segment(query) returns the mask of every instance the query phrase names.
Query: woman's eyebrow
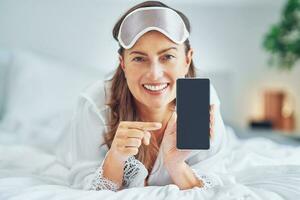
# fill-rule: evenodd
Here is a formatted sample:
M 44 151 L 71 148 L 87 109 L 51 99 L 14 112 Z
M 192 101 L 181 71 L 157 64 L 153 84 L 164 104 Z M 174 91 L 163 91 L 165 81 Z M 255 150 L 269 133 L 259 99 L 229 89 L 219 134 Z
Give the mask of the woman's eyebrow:
M 164 49 L 158 52 L 158 54 L 161 54 L 172 49 L 177 50 L 177 48 L 175 47 L 170 47 L 166 49 Z M 139 51 L 133 51 L 129 54 L 131 55 L 132 54 L 138 54 L 147 56 L 147 54 L 143 52 Z
M 176 47 L 169 47 L 169 48 L 159 51 L 158 54 L 161 54 L 172 49 L 178 50 L 177 49 Z
M 147 54 L 139 51 L 133 51 L 128 55 L 135 54 L 139 54 L 147 56 Z

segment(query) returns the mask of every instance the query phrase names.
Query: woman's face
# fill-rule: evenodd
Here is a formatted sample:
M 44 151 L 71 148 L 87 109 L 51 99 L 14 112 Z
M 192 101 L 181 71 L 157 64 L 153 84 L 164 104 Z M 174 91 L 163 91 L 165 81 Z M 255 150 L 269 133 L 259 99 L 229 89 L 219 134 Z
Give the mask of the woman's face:
M 151 31 L 146 33 L 141 37 L 138 40 L 132 48 L 124 51 L 123 57 L 120 56 L 120 62 L 125 74 L 128 86 L 135 99 L 140 103 L 150 108 L 158 108 L 166 106 L 176 98 L 176 78 L 184 78 L 188 72 L 192 57 L 193 50 L 189 50 L 188 54 L 185 53 L 185 47 L 183 43 L 179 45 L 173 42 L 164 35 L 157 31 Z

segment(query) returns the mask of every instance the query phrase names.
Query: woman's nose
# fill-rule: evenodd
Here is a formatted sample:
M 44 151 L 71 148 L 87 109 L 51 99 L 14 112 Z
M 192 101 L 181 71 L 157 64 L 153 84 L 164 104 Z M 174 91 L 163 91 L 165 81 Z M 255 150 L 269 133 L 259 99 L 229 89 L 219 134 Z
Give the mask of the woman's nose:
M 150 66 L 150 68 L 148 74 L 148 75 L 150 78 L 155 80 L 163 76 L 163 66 L 162 66 L 158 63 L 152 63 Z

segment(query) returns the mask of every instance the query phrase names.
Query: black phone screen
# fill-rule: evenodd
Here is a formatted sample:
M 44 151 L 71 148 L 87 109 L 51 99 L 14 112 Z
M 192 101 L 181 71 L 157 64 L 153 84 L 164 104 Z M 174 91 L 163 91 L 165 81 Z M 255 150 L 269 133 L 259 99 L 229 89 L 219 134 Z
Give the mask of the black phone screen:
M 177 145 L 177 149 L 210 149 L 210 132 L 209 128 L 210 116 L 209 112 L 210 106 L 210 80 L 207 78 L 179 78 L 176 82 L 176 100 L 177 122 Z

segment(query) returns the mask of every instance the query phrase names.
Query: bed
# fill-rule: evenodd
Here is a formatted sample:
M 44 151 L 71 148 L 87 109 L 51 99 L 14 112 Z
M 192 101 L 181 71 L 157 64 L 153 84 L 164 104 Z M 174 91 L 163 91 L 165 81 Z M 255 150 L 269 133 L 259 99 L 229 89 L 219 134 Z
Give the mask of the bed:
M 105 191 L 90 191 L 75 189 L 69 186 L 66 180 L 67 168 L 56 160 L 54 150 L 61 137 L 62 127 L 71 118 L 77 94 L 88 84 L 107 75 L 107 72 L 74 66 L 38 53 L 25 50 L 1 50 L 0 51 L 1 78 L 0 99 L 1 106 L 0 137 L 0 199 L 79 199 L 208 199 L 221 200 L 230 199 L 300 199 L 300 143 L 298 139 L 286 138 L 279 135 L 274 138 L 272 134 L 250 130 L 246 131 L 226 124 L 227 133 L 231 138 L 229 146 L 234 154 L 223 162 L 233 163 L 231 173 L 235 179 L 234 184 L 230 184 L 204 191 L 198 188 L 186 190 L 181 190 L 175 185 L 153 186 L 125 189 L 119 192 Z M 259 165 L 259 160 L 268 161 L 269 165 Z M 252 161 L 257 160 L 258 165 Z

